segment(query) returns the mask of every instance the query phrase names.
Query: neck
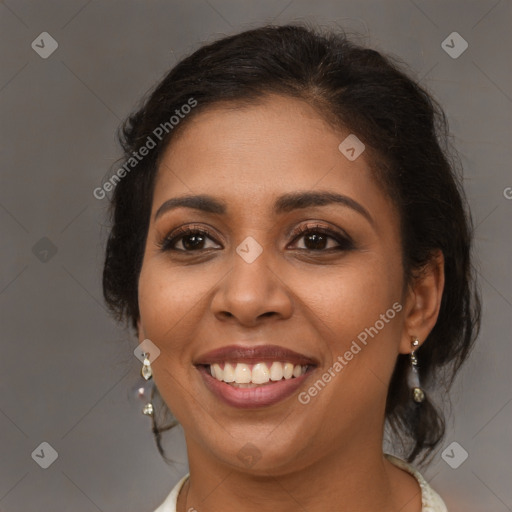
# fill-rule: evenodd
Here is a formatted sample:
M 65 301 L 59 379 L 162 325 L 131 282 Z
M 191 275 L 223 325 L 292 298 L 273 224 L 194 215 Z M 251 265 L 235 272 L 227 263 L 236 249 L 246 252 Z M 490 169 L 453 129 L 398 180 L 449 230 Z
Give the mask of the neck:
M 330 510 L 336 503 L 336 510 L 355 512 L 397 512 L 421 512 L 421 492 L 415 479 L 386 460 L 382 454 L 381 443 L 352 443 L 299 469 L 277 472 L 273 470 L 257 474 L 238 470 L 231 466 L 223 465 L 193 445 L 189 445 L 190 478 L 180 494 L 177 512 L 187 512 L 194 509 L 203 512 L 218 510 L 226 512 L 271 512 L 282 512 L 301 509 L 316 512 Z

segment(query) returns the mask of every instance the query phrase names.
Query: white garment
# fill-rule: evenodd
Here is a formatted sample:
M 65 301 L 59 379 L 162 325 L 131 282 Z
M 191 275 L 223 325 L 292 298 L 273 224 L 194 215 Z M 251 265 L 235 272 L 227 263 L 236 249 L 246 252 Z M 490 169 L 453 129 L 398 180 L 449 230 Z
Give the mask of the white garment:
M 420 486 L 422 495 L 422 507 L 421 512 L 448 512 L 445 504 L 439 495 L 433 490 L 420 473 L 406 462 L 391 455 L 385 454 L 386 458 L 398 467 L 406 471 L 414 477 L 418 482 Z M 177 497 L 184 483 L 188 479 L 189 475 L 187 474 L 179 481 L 164 501 L 154 512 L 176 512 Z

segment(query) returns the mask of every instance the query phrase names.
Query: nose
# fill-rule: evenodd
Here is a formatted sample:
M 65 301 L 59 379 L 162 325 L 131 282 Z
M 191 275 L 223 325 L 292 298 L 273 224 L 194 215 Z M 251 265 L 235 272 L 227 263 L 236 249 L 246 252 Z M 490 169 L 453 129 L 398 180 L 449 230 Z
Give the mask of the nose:
M 212 311 L 218 319 L 224 321 L 231 320 L 248 327 L 253 327 L 258 325 L 266 319 L 285 319 L 291 316 L 293 309 L 292 295 L 286 283 L 281 279 L 277 268 L 273 268 L 264 252 L 254 261 L 250 263 L 247 262 L 234 252 L 231 269 L 220 283 L 212 299 L 211 306 Z

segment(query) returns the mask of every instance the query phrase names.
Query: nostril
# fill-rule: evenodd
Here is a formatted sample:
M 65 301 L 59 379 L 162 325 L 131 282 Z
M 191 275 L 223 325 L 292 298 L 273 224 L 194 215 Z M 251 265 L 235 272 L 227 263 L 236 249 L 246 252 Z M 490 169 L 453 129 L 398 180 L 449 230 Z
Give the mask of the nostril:
M 260 315 L 261 317 L 265 317 L 272 316 L 276 314 L 275 312 L 269 311 L 271 312 L 267 312 Z

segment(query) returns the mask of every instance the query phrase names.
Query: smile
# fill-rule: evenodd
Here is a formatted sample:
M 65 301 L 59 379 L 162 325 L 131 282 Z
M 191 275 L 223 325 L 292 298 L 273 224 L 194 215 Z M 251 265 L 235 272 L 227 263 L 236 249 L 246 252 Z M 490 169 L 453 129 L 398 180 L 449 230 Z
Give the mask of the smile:
M 251 365 L 244 363 L 235 363 L 213 364 L 209 367 L 211 375 L 220 381 L 234 385 L 236 387 L 251 387 L 277 381 L 284 379 L 286 380 L 299 377 L 306 373 L 308 366 L 296 365 L 288 362 L 284 363 L 277 361 L 269 363 L 261 362 Z
M 282 347 L 271 345 L 245 347 L 237 345 L 225 347 L 208 353 L 197 359 L 194 363 L 199 372 L 206 387 L 214 396 L 230 406 L 240 408 L 258 408 L 272 405 L 285 399 L 294 393 L 304 382 L 318 364 L 314 359 Z

